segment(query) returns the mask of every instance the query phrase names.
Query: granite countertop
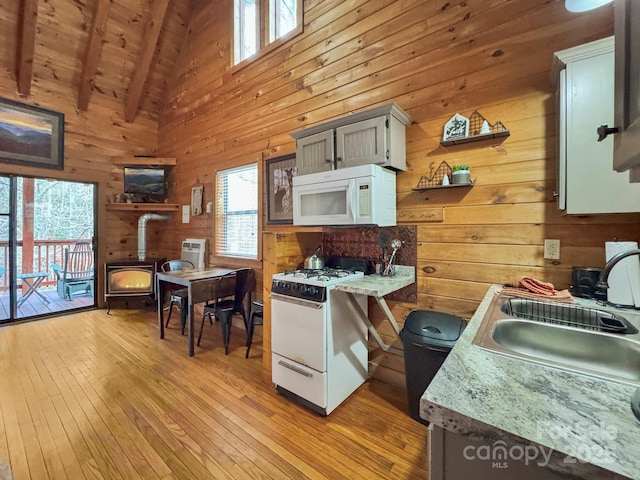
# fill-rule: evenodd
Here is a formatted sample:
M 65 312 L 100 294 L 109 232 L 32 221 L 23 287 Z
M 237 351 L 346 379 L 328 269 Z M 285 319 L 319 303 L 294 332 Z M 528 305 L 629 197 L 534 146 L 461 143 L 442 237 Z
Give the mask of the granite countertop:
M 382 297 L 411 284 L 415 282 L 415 266 L 395 265 L 395 275 L 391 276 L 384 276 L 379 274 L 369 275 L 359 278 L 339 283 L 335 287 L 335 291 L 342 291 L 355 294 L 359 294 L 377 297 Z
M 481 304 L 439 371 L 423 394 L 420 407 L 421 417 L 447 430 L 492 442 L 506 439 L 525 445 L 529 444 L 553 449 L 555 462 L 549 463 L 549 468 L 573 478 L 620 478 L 619 475 L 640 479 L 640 421 L 635 418 L 630 407 L 630 399 L 636 387 L 558 369 L 494 353 L 473 345 L 472 341 L 498 287 L 493 285 L 487 293 Z M 640 327 L 640 315 L 632 311 L 612 309 L 624 316 L 637 327 Z M 595 302 L 579 299 L 579 303 L 595 307 Z M 578 458 L 578 461 L 567 461 L 567 456 Z M 613 356 L 617 352 L 602 352 Z

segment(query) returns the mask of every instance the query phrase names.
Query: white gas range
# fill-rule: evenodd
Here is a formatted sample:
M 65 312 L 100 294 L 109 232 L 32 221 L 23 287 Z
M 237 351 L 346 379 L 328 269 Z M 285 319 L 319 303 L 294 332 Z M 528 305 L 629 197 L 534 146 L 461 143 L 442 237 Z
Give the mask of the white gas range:
M 272 379 L 280 393 L 322 415 L 328 415 L 368 378 L 367 328 L 359 319 L 358 315 L 344 292 L 335 291 L 334 287 L 341 282 L 362 277 L 364 272 L 336 269 L 289 271 L 274 275 L 272 281 L 271 305 L 272 337 Z M 367 297 L 356 295 L 360 307 L 367 313 Z

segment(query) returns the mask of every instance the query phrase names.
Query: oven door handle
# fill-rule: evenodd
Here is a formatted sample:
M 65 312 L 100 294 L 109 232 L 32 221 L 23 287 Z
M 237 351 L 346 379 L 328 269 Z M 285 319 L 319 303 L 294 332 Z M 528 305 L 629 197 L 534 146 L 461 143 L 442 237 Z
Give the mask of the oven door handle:
M 324 304 L 308 300 L 297 298 L 275 293 L 270 293 L 270 299 L 282 301 L 288 303 L 290 303 L 309 308 L 319 309 L 323 308 Z
M 296 366 L 289 363 L 282 361 L 284 360 L 278 360 L 278 365 L 293 371 L 308 378 L 312 378 L 312 374 Z

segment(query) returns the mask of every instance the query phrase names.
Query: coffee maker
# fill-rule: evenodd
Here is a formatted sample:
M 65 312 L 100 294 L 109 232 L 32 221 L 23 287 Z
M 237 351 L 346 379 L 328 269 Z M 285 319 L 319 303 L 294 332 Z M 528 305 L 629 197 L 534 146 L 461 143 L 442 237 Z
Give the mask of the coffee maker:
M 572 270 L 570 292 L 573 296 L 584 298 L 594 299 L 606 301 L 607 297 L 606 290 L 596 287 L 598 280 L 603 269 L 596 267 L 583 267 L 573 266 Z

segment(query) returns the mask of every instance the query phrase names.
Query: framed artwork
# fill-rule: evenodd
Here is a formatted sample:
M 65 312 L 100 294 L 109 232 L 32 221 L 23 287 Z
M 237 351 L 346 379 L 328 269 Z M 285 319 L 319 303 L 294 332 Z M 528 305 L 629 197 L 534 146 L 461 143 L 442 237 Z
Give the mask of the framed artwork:
M 296 154 L 287 155 L 266 160 L 266 179 L 267 209 L 266 224 L 293 224 L 292 179 L 297 173 L 295 162 Z
M 0 98 L 0 161 L 8 163 L 23 164 L 38 167 L 63 170 L 64 156 L 64 115 L 61 113 Z

